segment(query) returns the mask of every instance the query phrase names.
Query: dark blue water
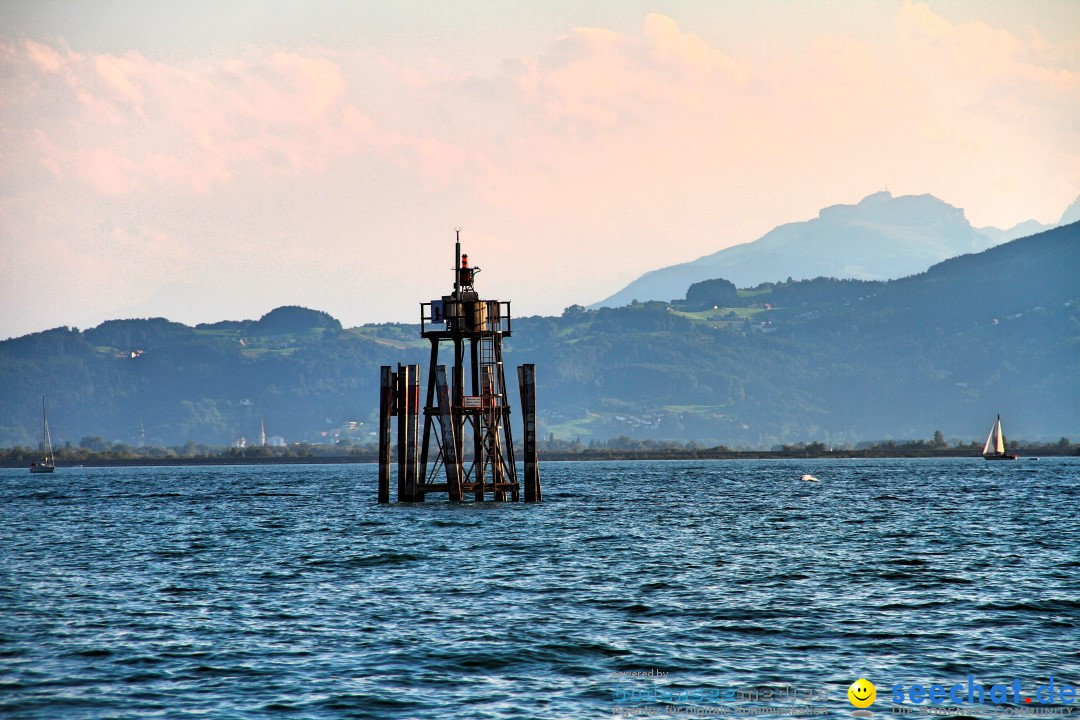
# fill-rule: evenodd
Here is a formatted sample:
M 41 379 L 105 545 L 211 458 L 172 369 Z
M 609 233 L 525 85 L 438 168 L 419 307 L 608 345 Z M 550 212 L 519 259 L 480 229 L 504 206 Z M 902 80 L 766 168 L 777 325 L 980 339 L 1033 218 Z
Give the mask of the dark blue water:
M 992 463 L 976 459 L 550 463 L 543 466 L 544 504 L 375 505 L 375 467 L 358 465 L 102 469 L 60 468 L 52 477 L 0 470 L 0 718 L 570 718 L 610 716 L 619 707 L 612 673 L 661 670 L 665 678 L 620 680 L 619 693 L 795 685 L 829 694 L 818 706 L 850 718 L 847 687 L 861 676 L 877 685 L 876 718 L 891 716 L 891 685 L 930 684 L 1021 682 L 1026 696 L 1044 682 L 1080 684 L 1080 459 Z M 783 705 L 744 698 L 728 708 Z M 996 717 L 990 705 L 967 714 Z M 819 484 L 799 481 L 803 472 L 819 477 Z

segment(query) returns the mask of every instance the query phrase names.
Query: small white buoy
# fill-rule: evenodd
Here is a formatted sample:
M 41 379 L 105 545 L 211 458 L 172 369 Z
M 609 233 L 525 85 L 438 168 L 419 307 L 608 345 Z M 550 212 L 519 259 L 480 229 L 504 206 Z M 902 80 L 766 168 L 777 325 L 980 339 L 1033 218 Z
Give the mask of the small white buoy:
M 808 474 L 801 475 L 801 481 L 812 482 L 819 482 L 818 478 Z

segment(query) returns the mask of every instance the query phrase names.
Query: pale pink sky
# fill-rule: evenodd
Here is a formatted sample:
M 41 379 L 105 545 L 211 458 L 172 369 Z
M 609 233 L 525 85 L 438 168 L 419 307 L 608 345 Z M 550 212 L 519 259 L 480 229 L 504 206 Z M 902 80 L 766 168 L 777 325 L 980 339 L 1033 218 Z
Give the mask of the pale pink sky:
M 298 304 L 330 312 L 346 324 L 417 320 L 418 305 L 447 291 L 455 226 L 461 226 L 464 248 L 483 270 L 477 285 L 485 296 L 512 301 L 516 314 L 556 314 L 569 304 L 597 302 L 649 269 L 692 259 L 760 236 L 778 224 L 810 218 L 823 206 L 853 202 L 887 186 L 895 195 L 930 193 L 965 210 L 973 225 L 1007 227 L 1027 219 L 1055 222 L 1080 189 L 1080 2 L 612 2 L 490 3 L 2 2 L 0 16 L 0 339 L 66 324 L 86 327 L 110 318 L 162 316 L 188 323 L 257 317 L 279 305 Z

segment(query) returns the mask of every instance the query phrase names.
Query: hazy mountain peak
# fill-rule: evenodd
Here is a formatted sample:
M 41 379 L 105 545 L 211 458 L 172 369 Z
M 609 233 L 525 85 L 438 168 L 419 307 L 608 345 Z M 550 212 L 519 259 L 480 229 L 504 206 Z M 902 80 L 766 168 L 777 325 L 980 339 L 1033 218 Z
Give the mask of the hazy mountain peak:
M 862 205 L 872 204 L 876 202 L 883 202 L 893 198 L 892 192 L 885 190 L 872 193 L 861 200 L 859 204 Z
M 840 204 L 821 209 L 817 219 L 830 222 L 839 222 L 854 220 L 884 223 L 903 226 L 948 223 L 970 227 L 962 209 L 953 206 L 930 194 L 901 196 L 895 197 L 887 190 L 870 194 L 854 205 Z
M 963 211 L 930 194 L 894 196 L 887 190 L 868 195 L 855 204 L 838 204 L 821 209 L 816 218 L 782 225 L 753 242 L 732 246 L 690 262 L 651 271 L 594 307 L 626 305 L 632 301 L 667 300 L 683 297 L 691 283 L 722 277 L 743 288 L 786 279 L 811 279 L 819 276 L 871 280 L 892 279 L 923 272 L 933 264 L 957 255 L 983 250 L 995 244 L 990 238 L 972 228 Z
M 1063 213 L 1059 222 L 1060 225 L 1065 225 L 1080 221 L 1080 195 L 1078 195 L 1076 199 Z

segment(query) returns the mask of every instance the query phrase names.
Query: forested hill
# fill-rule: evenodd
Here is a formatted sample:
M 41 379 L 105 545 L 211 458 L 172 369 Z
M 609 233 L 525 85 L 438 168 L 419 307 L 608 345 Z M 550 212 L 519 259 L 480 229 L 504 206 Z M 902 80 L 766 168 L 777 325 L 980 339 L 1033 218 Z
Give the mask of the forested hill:
M 949 439 L 982 440 L 998 412 L 1011 436 L 1035 441 L 1080 436 L 1080 222 L 979 252 L 948 260 L 919 275 L 889 282 L 820 279 L 738 289 L 721 278 L 694 284 L 677 304 L 654 302 L 594 311 L 571 305 L 560 317 L 517 318 L 505 347 L 508 366 L 532 361 L 538 365 L 540 421 L 543 434 L 580 442 L 622 436 L 758 447 L 801 441 L 853 444 L 863 440 L 929 438 L 938 429 Z M 40 397 L 47 394 L 54 441 L 173 445 L 191 441 L 216 445 L 259 438 L 260 426 L 290 442 L 340 438 L 364 444 L 375 420 L 379 365 L 401 362 L 427 363 L 426 348 L 415 325 L 370 325 L 348 329 L 323 312 L 283 307 L 259 319 L 187 327 L 161 319 L 112 321 L 87 331 L 56 329 L 0 343 L 0 445 L 36 445 L 40 438 Z

